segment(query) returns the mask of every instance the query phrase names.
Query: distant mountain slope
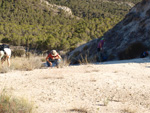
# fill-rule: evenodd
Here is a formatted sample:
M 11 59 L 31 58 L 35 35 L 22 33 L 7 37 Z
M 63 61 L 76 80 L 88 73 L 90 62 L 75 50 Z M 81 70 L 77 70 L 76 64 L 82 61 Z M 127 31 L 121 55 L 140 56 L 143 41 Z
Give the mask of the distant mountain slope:
M 70 8 L 71 8 L 72 11 L 74 15 L 79 16 L 77 17 L 91 18 L 103 16 L 110 16 L 114 15 L 123 16 L 128 12 L 131 7 L 132 7 L 137 3 L 141 1 L 142 0 L 46 0 L 49 1 L 51 3 L 53 3 L 59 5 L 66 6 Z
M 45 1 L 47 0 L 13 0 L 11 1 L 7 0 L 4 0 L 0 1 L 0 18 L 1 22 L 12 22 L 18 24 L 27 24 L 32 25 L 37 24 L 46 25 L 50 25 L 54 22 L 56 22 L 55 20 L 59 21 L 61 19 L 57 20 L 57 16 L 61 17 L 66 16 L 66 15 L 61 12 L 61 9 L 67 9 L 64 11 L 68 11 L 69 9 L 69 13 L 71 13 L 70 9 L 66 7 L 62 6 L 52 5 L 47 2 Z M 70 19 L 68 18 L 67 18 L 65 19 Z
M 132 58 L 139 57 L 142 52 L 148 49 L 150 49 L 150 0 L 143 0 L 143 1 L 135 5 L 125 17 L 125 18 L 114 27 L 110 30 L 104 34 L 103 38 L 105 38 L 104 51 L 107 52 L 108 58 L 108 60 L 119 59 L 128 59 Z M 69 57 L 72 61 L 73 62 L 77 62 L 80 60 L 87 58 L 90 60 L 95 58 L 97 53 L 97 45 L 100 39 L 95 39 L 84 45 L 83 45 L 71 52 Z

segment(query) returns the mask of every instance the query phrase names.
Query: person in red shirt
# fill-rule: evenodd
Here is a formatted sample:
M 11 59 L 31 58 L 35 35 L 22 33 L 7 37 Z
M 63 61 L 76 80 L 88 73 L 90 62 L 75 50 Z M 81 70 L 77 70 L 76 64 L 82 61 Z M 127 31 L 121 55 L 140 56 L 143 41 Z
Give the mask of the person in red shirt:
M 103 37 L 98 44 L 97 49 L 98 47 L 98 51 L 103 51 L 104 39 Z
M 52 50 L 48 55 L 46 58 L 47 63 L 46 61 L 48 67 L 52 67 L 53 66 L 53 62 L 58 68 L 61 61 L 61 56 L 55 51 L 57 50 Z

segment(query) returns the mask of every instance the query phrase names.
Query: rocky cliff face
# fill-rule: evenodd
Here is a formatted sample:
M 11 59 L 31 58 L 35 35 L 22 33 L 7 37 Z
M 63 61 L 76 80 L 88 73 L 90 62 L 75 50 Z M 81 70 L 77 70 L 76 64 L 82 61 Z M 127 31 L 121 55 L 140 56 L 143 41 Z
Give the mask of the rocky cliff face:
M 123 52 L 128 52 L 131 50 L 129 49 L 134 49 L 133 52 L 136 51 L 139 53 L 133 53 L 138 55 L 138 54 L 143 51 L 142 49 L 138 51 L 136 49 L 141 49 L 139 47 L 139 46 L 144 49 L 146 49 L 142 47 L 145 46 L 146 48 L 150 46 L 150 0 L 144 0 L 140 3 L 139 3 L 134 7 L 133 7 L 123 20 L 119 23 L 112 29 L 105 34 L 104 37 L 106 40 L 106 42 L 104 46 L 105 51 L 109 52 L 108 53 L 108 55 L 114 55 L 114 58 L 118 58 L 123 59 L 130 58 L 129 56 L 125 55 L 127 53 L 124 53 L 125 57 L 124 55 L 123 57 Z M 129 47 L 133 46 L 135 45 L 137 47 L 132 48 Z M 128 55 L 130 55 L 129 53 Z M 137 43 L 137 46 L 136 45 Z M 136 58 L 136 55 L 135 56 Z
M 104 34 L 105 42 L 104 47 L 104 51 L 107 52 L 108 58 L 108 60 L 119 59 L 127 59 L 139 57 L 141 52 L 146 51 L 144 50 L 150 49 L 150 0 L 143 0 L 143 1 L 135 5 L 125 17 L 121 22 L 120 22 L 113 28 Z M 76 62 L 82 59 L 85 59 L 85 56 L 88 56 L 89 61 L 92 57 L 93 60 L 96 55 L 97 51 L 96 47 L 100 39 L 95 39 L 97 40 L 92 40 L 92 41 L 76 49 L 70 53 L 69 58 L 70 58 L 72 62 Z M 75 54 L 79 53 L 78 54 L 78 55 Z

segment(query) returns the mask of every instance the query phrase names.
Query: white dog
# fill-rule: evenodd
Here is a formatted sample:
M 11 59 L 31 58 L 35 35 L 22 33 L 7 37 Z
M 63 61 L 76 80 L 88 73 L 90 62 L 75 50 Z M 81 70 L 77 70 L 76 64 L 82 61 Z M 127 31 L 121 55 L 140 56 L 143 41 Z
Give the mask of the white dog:
M 10 68 L 10 61 L 11 53 L 11 49 L 9 48 L 4 48 L 4 52 L 2 49 L 0 52 L 0 58 L 2 65 L 6 59 L 7 61 L 7 63 Z

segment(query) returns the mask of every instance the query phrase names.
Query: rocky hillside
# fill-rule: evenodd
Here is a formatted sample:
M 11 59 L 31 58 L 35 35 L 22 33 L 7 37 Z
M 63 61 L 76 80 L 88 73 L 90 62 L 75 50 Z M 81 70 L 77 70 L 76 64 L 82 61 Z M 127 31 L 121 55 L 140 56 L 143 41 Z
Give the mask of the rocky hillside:
M 143 0 L 143 1 L 135 5 L 129 12 L 121 22 L 120 22 L 114 27 L 107 32 L 105 33 L 103 37 L 105 38 L 104 50 L 107 54 L 108 58 L 108 60 L 121 59 L 129 59 L 139 57 L 141 53 L 142 52 L 148 49 L 150 49 L 150 0 Z M 88 59 L 86 60 L 92 61 L 96 58 L 97 50 L 97 45 L 100 39 L 95 39 L 86 44 L 81 46 L 70 53 L 69 58 L 71 59 L 72 63 L 76 63 L 79 61 L 83 61 L 83 59 Z
M 92 0 L 89 0 L 87 5 L 86 0 L 73 0 L 65 2 L 67 0 L 0 0 L 0 43 L 6 43 L 10 45 L 19 46 L 24 46 L 30 50 L 36 49 L 41 52 L 49 51 L 55 49 L 58 51 L 62 51 L 69 52 L 76 48 L 80 45 L 94 39 L 101 37 L 108 30 L 118 23 L 129 11 L 130 7 L 123 5 L 119 5 L 115 3 L 109 2 L 103 2 L 99 0 L 93 3 Z M 63 1 L 65 3 L 59 3 Z M 51 1 L 57 2 L 55 3 Z M 89 10 L 90 7 L 90 12 Z

